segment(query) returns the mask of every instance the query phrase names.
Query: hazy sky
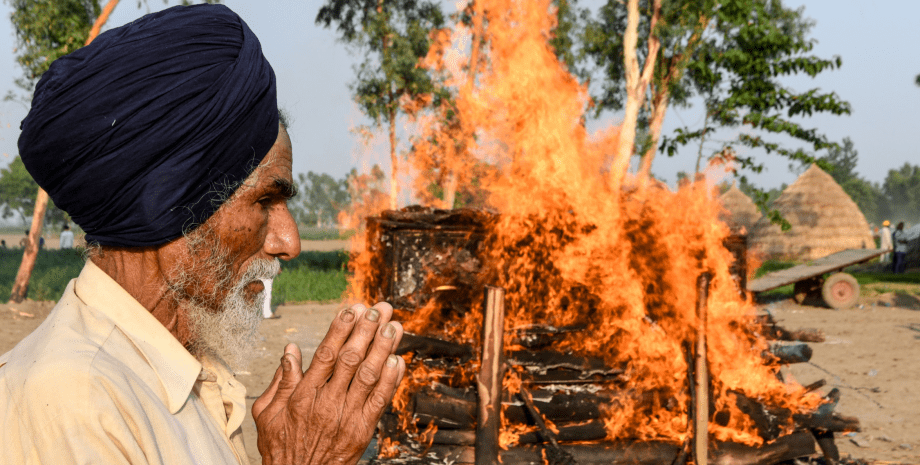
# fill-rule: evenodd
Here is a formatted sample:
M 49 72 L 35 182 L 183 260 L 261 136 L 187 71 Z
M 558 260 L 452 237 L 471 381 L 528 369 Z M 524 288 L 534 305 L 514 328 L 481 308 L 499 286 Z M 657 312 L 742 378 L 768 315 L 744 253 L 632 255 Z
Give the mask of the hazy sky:
M 817 78 L 791 78 L 787 84 L 798 91 L 814 88 L 835 92 L 853 106 L 851 116 L 817 116 L 804 120 L 805 127 L 816 127 L 834 141 L 850 136 L 859 154 L 858 172 L 872 182 L 882 182 L 888 171 L 907 163 L 920 164 L 920 88 L 913 83 L 920 70 L 920 0 L 902 0 L 877 4 L 851 0 L 785 0 L 789 6 L 805 5 L 805 14 L 817 22 L 811 35 L 819 41 L 813 52 L 820 57 L 842 56 L 842 69 L 823 73 Z M 335 37 L 334 32 L 314 25 L 320 0 L 225 1 L 226 5 L 241 15 L 256 33 L 278 77 L 279 104 L 293 116 L 294 172 L 321 171 L 340 178 L 352 168 L 367 162 L 389 166 L 386 148 L 382 143 L 365 150 L 350 129 L 366 122 L 352 101 L 347 84 L 353 80 L 352 66 L 357 60 Z M 21 72 L 14 60 L 15 39 L 8 20 L 10 9 L 6 1 L 0 4 L 0 90 L 4 95 Z M 28 110 L 18 103 L 0 101 L 0 167 L 5 166 L 17 153 L 18 125 Z M 671 159 L 660 155 L 652 170 L 657 176 L 673 184 L 677 171 L 693 171 L 696 150 L 687 150 Z M 767 155 L 768 172 L 752 178 L 766 188 L 794 181 L 785 159 Z M 663 133 L 685 125 L 697 128 L 703 123 L 699 109 L 669 109 Z M 137 9 L 134 0 L 122 0 L 106 27 L 117 27 L 146 13 L 148 8 Z M 618 115 L 611 115 L 591 127 L 616 123 Z M 149 0 L 150 12 L 165 7 L 158 0 Z M 602 3 L 598 0 L 582 0 L 579 4 L 588 6 Z

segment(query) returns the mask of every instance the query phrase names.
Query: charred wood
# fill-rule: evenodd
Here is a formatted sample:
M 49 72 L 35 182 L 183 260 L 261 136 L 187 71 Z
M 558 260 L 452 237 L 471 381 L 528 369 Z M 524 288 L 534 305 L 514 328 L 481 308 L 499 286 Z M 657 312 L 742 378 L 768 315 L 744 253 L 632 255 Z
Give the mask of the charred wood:
M 771 465 L 815 454 L 815 440 L 810 432 L 804 431 L 798 431 L 760 446 L 751 446 L 734 443 L 725 443 L 717 444 L 710 452 L 710 463 L 717 465 Z
M 454 360 L 459 364 L 464 362 L 472 358 L 474 354 L 472 346 L 455 343 L 431 337 L 415 335 L 410 333 L 404 333 L 395 353 L 399 356 L 409 352 L 414 352 L 418 358 L 446 358 Z
M 514 337 L 511 343 L 532 350 L 545 348 L 557 343 L 571 333 L 575 333 L 583 331 L 588 327 L 585 325 L 580 325 L 561 327 L 535 324 L 525 327 L 518 327 L 513 330 Z
M 710 463 L 721 465 L 771 465 L 815 454 L 815 441 L 810 432 L 800 431 L 782 437 L 772 442 L 759 446 L 750 446 L 732 443 L 714 443 L 710 453 Z M 680 452 L 680 444 L 649 441 L 628 444 L 620 443 L 592 444 L 564 444 L 560 447 L 571 455 L 579 465 L 605 465 L 615 463 L 623 463 L 649 465 L 672 464 Z M 525 465 L 541 465 L 545 463 L 543 456 L 545 449 L 541 446 L 529 446 L 525 445 L 511 448 L 500 453 L 502 464 Z M 473 463 L 473 451 L 471 447 L 440 445 L 434 445 L 428 450 L 435 455 L 431 463 L 443 463 L 444 458 L 450 457 L 453 464 Z
M 457 429 L 465 429 L 474 427 L 476 403 L 475 399 L 452 396 L 431 390 L 422 390 L 414 396 L 412 405 L 419 424 L 423 426 L 433 423 L 440 428 Z M 561 392 L 533 391 L 535 405 L 548 420 L 555 422 L 566 422 L 592 420 L 600 418 L 600 405 L 606 401 L 605 397 L 587 392 L 575 392 L 571 393 Z M 509 421 L 522 424 L 531 424 L 522 403 L 505 395 L 503 406 L 503 415 Z
M 544 419 L 539 410 L 535 406 L 531 394 L 527 389 L 522 387 L 517 396 L 523 401 L 527 413 L 538 427 L 539 436 L 543 441 L 548 443 L 547 459 L 548 465 L 572 465 L 575 463 L 571 455 L 561 449 L 557 440 L 556 434 L 548 428 Z M 604 437 L 607 435 L 605 431 Z M 527 434 L 534 434 L 537 432 Z
M 775 363 L 780 364 L 791 364 L 809 362 L 814 351 L 806 344 L 785 345 L 777 344 L 771 346 L 769 354 L 773 356 Z

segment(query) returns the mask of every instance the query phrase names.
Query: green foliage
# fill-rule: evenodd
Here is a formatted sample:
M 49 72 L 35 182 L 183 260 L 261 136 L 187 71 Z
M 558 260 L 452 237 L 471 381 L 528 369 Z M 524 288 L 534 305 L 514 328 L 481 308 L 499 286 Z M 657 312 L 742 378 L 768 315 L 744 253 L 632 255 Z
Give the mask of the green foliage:
M 430 43 L 430 32 L 444 26 L 444 16 L 437 2 L 424 0 L 328 0 L 318 13 L 315 23 L 328 28 L 334 26 L 342 41 L 364 55 L 364 61 L 356 67 L 356 79 L 351 86 L 355 100 L 367 116 L 374 120 L 376 125 L 393 124 L 400 109 L 400 101 L 407 98 L 412 100 L 421 95 L 434 93 L 435 85 L 425 68 L 417 66 L 420 59 L 428 54 Z
M 677 147 L 704 137 L 717 127 L 746 126 L 756 131 L 741 131 L 737 139 L 723 143 L 713 152 L 722 154 L 729 150 L 741 167 L 756 172 L 762 171 L 764 165 L 752 156 L 737 156 L 734 146 L 763 149 L 767 153 L 776 153 L 795 161 L 806 163 L 815 161 L 803 148 L 790 149 L 779 143 L 764 139 L 765 135 L 782 134 L 804 143 L 816 151 L 835 146 L 815 129 L 807 129 L 795 120 L 818 113 L 850 114 L 850 106 L 832 93 L 821 93 L 817 88 L 799 92 L 782 85 L 780 81 L 786 75 L 803 74 L 813 77 L 824 71 L 839 68 L 842 63 L 840 58 L 824 59 L 809 54 L 815 42 L 806 36 L 814 24 L 802 16 L 802 10 L 785 9 L 780 0 L 725 1 L 713 17 L 709 36 L 704 40 L 688 65 L 688 76 L 693 85 L 706 102 L 708 127 L 695 131 L 682 127 L 674 138 L 663 138 L 661 148 L 671 155 L 676 154 Z
M 24 225 L 33 214 L 35 202 L 39 187 L 28 172 L 19 155 L 5 168 L 0 169 L 0 213 L 0 217 L 8 218 L 18 213 Z M 49 198 L 45 219 L 46 223 L 62 224 L 69 219 L 66 213 L 55 206 Z
M 902 167 L 896 170 L 890 170 L 883 184 L 882 188 L 889 205 L 891 218 L 894 221 L 918 221 L 920 214 L 920 166 L 905 163 Z
M 15 80 L 15 84 L 24 91 L 25 95 L 18 96 L 11 91 L 5 96 L 5 100 L 15 100 L 30 101 L 32 92 L 36 83 L 54 60 L 84 46 L 94 23 L 102 10 L 99 0 L 4 0 L 11 5 L 13 11 L 10 17 L 17 41 L 16 59 L 23 71 L 23 76 Z M 220 3 L 222 0 L 203 0 L 204 3 Z M 180 4 L 187 5 L 195 2 L 187 0 L 181 0 Z M 137 5 L 139 9 L 147 0 L 138 0 Z M 164 0 L 164 4 L 168 4 L 170 0 Z
M 15 81 L 16 85 L 30 95 L 37 81 L 54 60 L 80 48 L 85 44 L 94 21 L 101 11 L 99 0 L 7 0 L 13 11 L 10 17 L 17 40 L 16 59 L 23 71 L 23 76 Z M 6 96 L 6 100 L 15 99 L 15 95 L 11 92 Z
M 300 224 L 298 226 L 300 239 L 305 240 L 317 241 L 336 240 L 341 240 L 348 239 L 355 234 L 355 230 L 345 229 L 307 226 Z
M 316 251 L 304 251 L 297 257 L 289 261 L 282 261 L 282 270 L 294 269 L 306 267 L 318 270 L 327 271 L 339 271 L 347 269 L 349 254 L 344 250 L 326 252 Z
M 57 300 L 63 293 L 69 281 L 78 276 L 85 262 L 83 258 L 82 249 L 67 249 L 59 250 L 43 249 L 38 253 L 29 284 L 27 297 L 34 300 Z M 8 296 L 12 292 L 12 287 L 22 259 L 22 249 L 0 249 L 0 295 Z
M 348 188 L 347 177 L 337 180 L 325 173 L 320 174 L 310 171 L 306 175 L 302 173 L 298 174 L 298 194 L 288 202 L 288 207 L 297 222 L 304 224 L 313 224 L 318 227 L 336 225 L 337 215 L 350 203 L 350 195 Z

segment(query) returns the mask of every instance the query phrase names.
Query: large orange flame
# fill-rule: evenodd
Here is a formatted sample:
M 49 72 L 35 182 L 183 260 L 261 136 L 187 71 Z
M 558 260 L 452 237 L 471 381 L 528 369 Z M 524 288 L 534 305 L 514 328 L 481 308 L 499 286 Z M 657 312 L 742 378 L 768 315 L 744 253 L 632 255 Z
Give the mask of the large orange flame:
M 732 255 L 721 245 L 730 232 L 718 219 L 720 208 L 711 185 L 702 180 L 684 185 L 675 191 L 654 182 L 646 188 L 627 175 L 622 185 L 612 185 L 609 171 L 619 131 L 614 127 L 589 135 L 582 121 L 589 99 L 586 88 L 567 72 L 547 43 L 556 22 L 550 0 L 476 0 L 486 25 L 481 32 L 486 63 L 472 80 L 457 63 L 465 59 L 458 46 L 469 33 L 464 27 L 438 33 L 435 47 L 425 64 L 441 74 L 456 91 L 448 125 L 440 112 L 419 134 L 428 168 L 465 171 L 474 163 L 489 165 L 480 182 L 489 191 L 488 204 L 500 214 L 486 244 L 488 258 L 483 275 L 484 283 L 506 288 L 506 329 L 538 323 L 556 326 L 584 324 L 590 329 L 562 341 L 560 349 L 603 359 L 610 366 L 624 367 L 630 382 L 605 412 L 609 439 L 665 439 L 679 441 L 688 436 L 686 347 L 697 339 L 696 277 L 707 271 L 713 276 L 708 303 L 708 358 L 717 410 L 730 412 L 727 427 L 710 422 L 710 432 L 716 439 L 760 443 L 750 420 L 738 410 L 728 391 L 739 391 L 766 404 L 798 411 L 815 408 L 820 398 L 777 380 L 775 368 L 765 365 L 761 355 L 768 345 L 751 330 L 752 303 L 740 297 L 729 271 Z M 409 315 L 405 326 L 414 331 L 475 344 L 482 316 L 478 307 L 448 323 L 431 318 L 441 313 L 430 305 Z M 420 370 L 400 392 L 399 408 L 410 391 L 432 379 L 432 373 Z M 360 277 L 370 262 L 358 259 L 354 295 L 364 295 Z M 514 443 L 515 430 L 502 435 L 506 443 Z M 423 179 L 420 186 L 437 180 Z

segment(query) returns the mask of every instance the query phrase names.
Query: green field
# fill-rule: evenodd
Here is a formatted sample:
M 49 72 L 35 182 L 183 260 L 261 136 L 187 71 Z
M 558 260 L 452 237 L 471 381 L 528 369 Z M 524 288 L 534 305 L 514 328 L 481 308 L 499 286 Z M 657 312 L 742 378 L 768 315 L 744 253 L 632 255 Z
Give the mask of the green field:
M 338 300 L 347 287 L 347 268 L 348 254 L 342 251 L 325 252 L 307 251 L 289 262 L 282 261 L 282 273 L 276 278 L 273 288 L 272 303 Z M 57 300 L 63 292 L 70 280 L 77 277 L 84 264 L 81 248 L 68 250 L 43 250 L 39 253 L 29 286 L 28 298 L 35 300 Z M 6 300 L 10 294 L 22 257 L 22 249 L 15 250 L 0 250 L 0 300 Z

